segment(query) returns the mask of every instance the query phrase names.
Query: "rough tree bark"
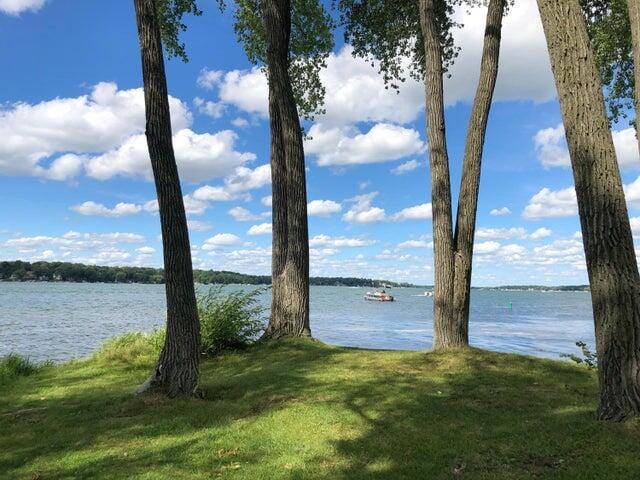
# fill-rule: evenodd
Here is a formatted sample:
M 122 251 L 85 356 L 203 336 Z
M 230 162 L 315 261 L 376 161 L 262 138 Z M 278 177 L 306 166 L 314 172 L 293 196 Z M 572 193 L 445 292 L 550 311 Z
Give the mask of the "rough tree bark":
M 136 390 L 137 394 L 152 390 L 162 391 L 170 396 L 181 394 L 193 395 L 198 393 L 199 358 L 200 352 L 200 331 L 194 286 L 190 245 L 182 193 L 173 148 L 169 105 L 162 47 L 154 0 L 134 0 L 142 63 L 146 117 L 146 136 L 157 193 L 163 244 L 167 315 L 166 339 L 154 371 L 148 380 Z
M 434 349 L 462 347 L 468 345 L 469 303 L 473 250 L 482 156 L 487 123 L 497 76 L 502 22 L 506 0 L 491 0 L 488 7 L 479 81 L 468 127 L 454 236 L 452 224 L 452 209 L 449 164 L 446 142 L 444 107 L 442 49 L 440 41 L 440 28 L 437 21 L 436 10 L 437 0 L 420 0 L 420 14 L 425 53 L 425 80 L 427 131 L 432 187 L 432 207 L 434 250 Z
M 640 137 L 638 134 L 638 112 L 640 112 L 640 0 L 627 0 L 631 30 L 632 40 L 632 46 L 634 65 L 634 99 L 636 114 L 636 135 L 638 138 L 639 149 L 640 147 Z
M 608 125 L 601 84 L 578 0 L 537 0 L 546 38 L 560 103 L 570 155 L 575 184 L 594 314 L 600 395 L 598 418 L 605 420 L 620 420 L 640 413 L 640 276 L 638 272 L 631 230 L 611 132 Z
M 502 22 L 507 0 L 491 0 L 488 7 L 479 80 L 468 126 L 463 162 L 461 183 L 458 201 L 456 226 L 454 235 L 455 257 L 454 299 L 453 303 L 456 335 L 468 345 L 470 290 L 471 284 L 473 250 L 480 181 L 482 156 L 488 119 L 498 72 Z
M 269 83 L 269 103 L 271 138 L 271 156 L 273 230 L 272 237 L 272 303 L 271 316 L 263 337 L 268 338 L 310 336 L 309 313 L 309 257 L 305 165 L 302 135 L 297 108 L 289 74 L 289 51 L 291 24 L 291 8 L 289 0 L 264 0 L 262 3 L 267 45 L 267 67 Z

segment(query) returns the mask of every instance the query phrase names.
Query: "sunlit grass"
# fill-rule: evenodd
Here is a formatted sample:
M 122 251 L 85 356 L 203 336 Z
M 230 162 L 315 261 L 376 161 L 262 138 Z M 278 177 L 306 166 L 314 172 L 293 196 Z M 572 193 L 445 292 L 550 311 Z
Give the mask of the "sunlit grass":
M 201 378 L 207 398 L 168 400 L 154 395 L 135 399 L 130 392 L 147 377 L 155 355 L 138 336 L 131 338 L 138 356 L 134 356 L 124 341 L 114 343 L 89 360 L 51 367 L 0 386 L 0 478 L 183 479 L 222 478 L 245 479 L 451 479 L 454 465 L 465 464 L 464 479 L 526 479 L 533 478 L 588 479 L 637 479 L 640 471 L 640 423 L 608 424 L 595 421 L 596 380 L 593 372 L 572 364 L 470 349 L 462 352 L 432 353 L 377 351 L 337 348 L 310 341 L 291 341 L 263 345 L 203 362 Z

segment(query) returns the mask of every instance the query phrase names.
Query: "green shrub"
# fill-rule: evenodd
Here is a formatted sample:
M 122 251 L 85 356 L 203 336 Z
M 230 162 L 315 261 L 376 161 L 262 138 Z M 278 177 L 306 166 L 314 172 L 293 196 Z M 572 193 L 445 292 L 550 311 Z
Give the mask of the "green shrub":
M 41 370 L 47 363 L 38 364 L 33 362 L 29 358 L 21 356 L 17 354 L 12 353 L 0 358 L 0 384 L 4 384 L 16 378 L 23 376 L 28 376 Z
M 597 354 L 591 351 L 587 344 L 579 340 L 576 344 L 581 350 L 582 354 L 582 358 L 574 354 L 561 354 L 560 357 L 568 358 L 572 361 L 580 365 L 583 365 L 590 369 L 597 369 Z
M 264 292 L 264 288 L 247 292 L 239 291 L 223 296 L 221 287 L 214 287 L 198 298 L 198 307 L 201 330 L 201 350 L 204 354 L 213 356 L 225 350 L 244 348 L 255 340 L 264 327 L 263 313 L 265 309 L 259 304 L 259 296 Z
M 156 360 L 164 344 L 165 330 L 161 329 L 151 333 L 135 332 L 126 333 L 110 339 L 106 341 L 94 355 L 94 358 L 100 361 L 125 363 L 133 365 L 145 365 Z

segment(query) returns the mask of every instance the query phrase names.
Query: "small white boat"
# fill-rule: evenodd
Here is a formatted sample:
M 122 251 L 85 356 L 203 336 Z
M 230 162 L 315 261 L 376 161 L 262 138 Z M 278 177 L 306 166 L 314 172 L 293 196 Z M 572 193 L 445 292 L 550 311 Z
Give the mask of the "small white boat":
M 385 302 L 389 302 L 394 301 L 394 297 L 383 290 L 379 292 L 378 291 L 374 292 L 367 292 L 364 297 L 365 300 Z
M 423 296 L 428 297 L 433 297 L 434 294 L 433 291 L 425 291 L 423 294 Z

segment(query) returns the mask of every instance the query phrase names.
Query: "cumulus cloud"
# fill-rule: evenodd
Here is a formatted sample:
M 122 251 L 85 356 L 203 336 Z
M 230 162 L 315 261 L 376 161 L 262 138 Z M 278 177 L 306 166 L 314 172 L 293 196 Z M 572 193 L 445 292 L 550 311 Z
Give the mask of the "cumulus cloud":
M 272 223 L 263 223 L 251 226 L 247 232 L 247 234 L 252 236 L 265 235 L 270 235 L 272 232 Z
M 394 175 L 402 175 L 408 173 L 417 169 L 421 164 L 418 160 L 414 159 L 403 163 L 396 167 L 390 170 Z
M 262 197 L 261 202 L 264 206 L 272 207 L 272 196 L 270 195 L 268 196 Z
M 499 208 L 495 208 L 490 211 L 490 215 L 495 216 L 502 216 L 511 214 L 511 211 L 507 206 Z
M 425 151 L 425 145 L 416 130 L 386 123 L 375 124 L 367 133 L 362 133 L 354 127 L 336 127 L 326 128 L 321 124 L 316 123 L 309 130 L 310 139 L 305 141 L 305 150 L 307 154 L 316 155 L 318 165 L 325 166 L 364 164 L 386 162 Z
M 175 154 L 181 180 L 197 183 L 215 177 L 221 177 L 229 174 L 237 167 L 257 157 L 252 153 L 242 153 L 234 150 L 237 134 L 229 129 L 213 134 L 206 133 L 198 134 L 189 129 L 183 129 L 174 134 L 173 141 Z M 145 135 L 141 134 L 130 137 L 119 147 L 104 154 L 90 159 L 86 165 L 87 175 L 102 180 L 108 179 L 118 175 L 143 178 L 147 180 L 153 180 Z
M 206 101 L 200 97 L 196 97 L 193 102 L 199 113 L 210 117 L 214 119 L 217 119 L 222 117 L 225 111 L 225 105 L 220 102 Z
M 202 246 L 202 250 L 208 251 L 215 250 L 221 247 L 225 247 L 230 246 L 241 244 L 242 240 L 237 236 L 233 234 L 229 233 L 221 233 L 213 236 L 205 240 Z
M 113 208 L 109 208 L 102 204 L 91 201 L 87 201 L 71 207 L 72 210 L 83 215 L 92 216 L 115 217 L 119 217 L 136 214 L 142 211 L 143 207 L 140 205 L 129 203 L 118 203 Z
M 27 11 L 36 12 L 43 7 L 47 0 L 0 0 L 0 11 L 9 15 L 18 15 L 23 12 Z
M 364 238 L 343 237 L 345 236 L 337 237 L 333 237 L 325 235 L 317 235 L 309 239 L 309 247 L 328 247 L 332 248 L 353 247 L 363 247 L 373 245 L 376 241 Z
M 386 122 L 406 124 L 415 120 L 424 107 L 424 85 L 409 78 L 402 84 L 399 93 L 384 87 L 383 79 L 378 72 L 379 65 L 375 58 L 372 63 L 352 56 L 353 48 L 347 44 L 337 52 L 331 53 L 327 60 L 327 67 L 320 72 L 321 79 L 326 89 L 325 114 L 318 116 L 318 121 L 329 126 L 340 126 L 363 122 Z M 556 94 L 543 32 L 535 2 L 516 2 L 504 19 L 499 72 L 494 99 L 498 101 L 529 100 L 540 102 L 551 100 Z M 486 8 L 468 8 L 464 6 L 457 9 L 456 18 L 465 27 L 454 31 L 455 42 L 463 48 L 451 71 L 451 77 L 445 80 L 445 101 L 447 105 L 472 101 L 477 85 L 486 18 Z M 249 70 L 235 70 L 228 72 L 204 71 L 197 82 L 202 86 L 211 89 L 217 87 L 220 100 L 248 112 L 266 117 L 268 90 L 264 72 L 257 68 Z
M 416 220 L 424 220 L 432 218 L 432 203 L 424 203 L 422 204 L 405 208 L 391 216 L 391 219 L 395 221 Z
M 513 227 L 511 228 L 479 228 L 475 233 L 475 237 L 479 239 L 500 239 L 523 238 L 526 236 L 527 232 L 525 228 L 519 227 Z
M 535 1 L 517 1 L 505 16 L 503 24 L 498 77 L 493 101 L 531 100 L 535 102 L 544 102 L 553 99 L 556 95 L 555 85 L 551 69 L 543 30 Z M 447 104 L 454 104 L 459 101 L 472 101 L 477 85 L 486 19 L 486 7 L 470 9 L 463 5 L 457 8 L 456 18 L 465 27 L 454 32 L 455 41 L 462 49 L 451 71 L 451 77 L 445 81 L 445 95 Z
M 548 188 L 544 188 L 534 195 L 529 201 L 523 212 L 523 217 L 529 219 L 537 219 L 547 217 L 557 217 L 572 216 L 578 213 L 577 201 L 574 187 L 569 187 L 558 191 L 553 191 Z
M 378 192 L 372 192 L 367 194 L 359 195 L 348 200 L 354 204 L 343 216 L 342 219 L 348 223 L 363 224 L 373 223 L 385 220 L 386 216 L 385 210 L 381 208 L 372 206 L 373 199 L 378 195 Z
M 78 174 L 84 159 L 82 155 L 107 151 L 118 147 L 130 137 L 144 132 L 144 98 L 142 89 L 119 90 L 115 83 L 98 83 L 89 94 L 73 98 L 59 98 L 34 104 L 20 102 L 0 109 L 0 136 L 4 139 L 0 146 L 0 174 L 34 176 L 62 180 Z M 192 120 L 190 112 L 184 103 L 173 97 L 169 97 L 173 130 L 178 131 L 188 127 Z
M 188 222 L 188 228 L 193 231 L 197 231 L 201 232 L 210 230 L 213 226 L 209 223 L 204 221 L 194 220 L 189 219 Z
M 406 249 L 410 248 L 412 249 L 419 248 L 417 249 L 426 248 L 433 248 L 433 242 L 426 239 L 417 239 L 419 240 L 411 239 L 413 240 L 408 240 L 400 243 L 396 246 L 400 249 Z
M 198 85 L 209 90 L 213 89 L 217 87 L 220 101 L 234 106 L 244 111 L 266 117 L 268 116 L 268 86 L 265 74 L 259 67 L 255 67 L 250 70 L 234 70 L 226 72 L 211 70 L 203 70 L 197 80 Z
M 629 184 L 624 186 L 625 197 L 628 204 L 633 207 L 640 208 L 640 176 L 633 181 Z
M 326 217 L 339 212 L 343 209 L 340 203 L 330 200 L 313 200 L 307 204 L 307 212 L 309 216 L 317 216 Z
M 227 201 L 239 199 L 250 200 L 249 190 L 258 189 L 271 183 L 271 172 L 269 163 L 252 169 L 245 167 L 238 167 L 229 175 L 224 180 L 223 185 L 219 186 L 206 185 L 198 188 L 192 194 L 194 199 L 205 202 L 218 201 Z
M 550 229 L 543 227 L 536 229 L 531 235 L 530 233 L 529 238 L 533 240 L 537 240 L 548 237 L 549 236 L 553 233 Z
M 251 221 L 256 220 L 261 217 L 252 213 L 248 210 L 242 207 L 238 206 L 230 209 L 228 213 L 234 220 L 239 221 Z
M 539 130 L 534 137 L 534 143 L 537 156 L 544 167 L 570 167 L 570 158 L 565 137 L 564 125 L 560 124 L 558 126 Z M 630 168 L 640 166 L 640 156 L 638 150 L 638 144 L 634 128 L 631 127 L 626 129 L 618 131 L 612 131 L 612 135 L 616 152 L 618 162 L 621 168 Z

